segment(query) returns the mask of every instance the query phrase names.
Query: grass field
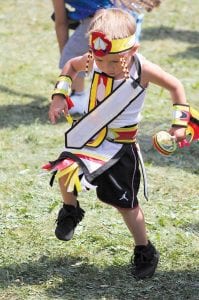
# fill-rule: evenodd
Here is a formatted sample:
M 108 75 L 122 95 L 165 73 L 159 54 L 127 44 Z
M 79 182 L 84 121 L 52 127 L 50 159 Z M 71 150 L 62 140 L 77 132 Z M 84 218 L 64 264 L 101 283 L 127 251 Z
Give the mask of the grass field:
M 0 54 L 1 58 L 0 103 L 0 288 L 0 300 L 43 300 L 52 299 L 83 300 L 145 300 L 197 300 L 199 293 L 199 242 L 198 231 L 199 227 L 198 214 L 199 184 L 199 143 L 193 143 L 190 147 L 177 150 L 175 154 L 169 157 L 160 156 L 152 147 L 151 138 L 156 131 L 169 128 L 172 106 L 167 92 L 153 86 L 149 89 L 142 120 L 139 138 L 146 166 L 149 183 L 149 191 L 150 201 L 145 202 L 141 187 L 139 198 L 144 211 L 149 235 L 161 253 L 161 257 L 158 269 L 154 277 L 144 281 L 136 281 L 132 278 L 129 267 L 129 263 L 133 248 L 133 243 L 129 233 L 115 210 L 103 204 L 96 199 L 95 192 L 81 193 L 79 198 L 82 206 L 86 211 L 85 218 L 78 227 L 72 241 L 68 243 L 58 241 L 54 235 L 55 221 L 61 200 L 56 183 L 53 188 L 49 188 L 49 174 L 44 175 L 40 167 L 49 160 L 56 158 L 63 145 L 64 139 L 63 135 L 67 126 L 63 119 L 55 126 L 50 124 L 47 116 L 50 94 L 59 72 L 57 65 L 59 56 L 53 24 L 50 18 L 52 11 L 51 1 L 25 0 L 0 1 Z M 198 0 L 181 0 L 177 1 L 165 0 L 158 10 L 145 15 L 140 52 L 180 79 L 185 87 L 188 100 L 194 107 L 199 108 L 199 24 L 198 17 L 199 5 Z

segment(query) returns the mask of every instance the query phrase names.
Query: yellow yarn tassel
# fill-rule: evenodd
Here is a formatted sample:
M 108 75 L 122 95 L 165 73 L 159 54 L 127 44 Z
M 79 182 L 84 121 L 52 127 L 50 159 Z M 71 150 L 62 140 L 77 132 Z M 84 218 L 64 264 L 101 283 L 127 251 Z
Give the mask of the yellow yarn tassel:
M 75 187 L 78 193 L 79 192 L 81 191 L 81 184 L 79 178 L 79 167 L 77 163 L 75 161 L 73 164 L 68 167 L 65 168 L 65 169 L 58 171 L 56 175 L 56 179 L 59 179 L 64 176 L 67 176 L 65 183 L 66 184 L 64 184 L 68 192 L 73 192 L 74 188 Z

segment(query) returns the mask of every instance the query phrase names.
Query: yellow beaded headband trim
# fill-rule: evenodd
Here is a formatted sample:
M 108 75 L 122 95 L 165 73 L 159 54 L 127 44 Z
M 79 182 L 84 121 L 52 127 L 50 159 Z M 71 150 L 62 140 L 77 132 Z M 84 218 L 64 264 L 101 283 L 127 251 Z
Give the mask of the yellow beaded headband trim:
M 130 49 L 134 46 L 135 42 L 135 35 L 132 35 L 126 38 L 120 39 L 116 39 L 110 40 L 106 37 L 104 33 L 100 32 L 92 32 L 90 35 L 89 41 L 89 45 L 93 52 L 96 56 L 103 56 L 107 54 L 113 54 L 120 53 L 126 51 Z

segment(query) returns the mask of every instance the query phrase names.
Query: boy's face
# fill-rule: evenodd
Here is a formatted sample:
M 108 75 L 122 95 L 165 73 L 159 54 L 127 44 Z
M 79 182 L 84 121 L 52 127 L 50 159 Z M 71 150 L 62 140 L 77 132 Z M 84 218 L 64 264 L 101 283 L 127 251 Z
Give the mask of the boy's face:
M 122 55 L 120 54 L 108 54 L 104 56 L 101 57 L 94 55 L 94 59 L 98 68 L 109 76 L 113 77 L 116 79 L 120 79 L 118 78 L 123 77 L 123 70 L 121 64 L 121 58 L 124 57 L 126 61 L 126 62 L 128 66 L 131 59 L 130 51 Z

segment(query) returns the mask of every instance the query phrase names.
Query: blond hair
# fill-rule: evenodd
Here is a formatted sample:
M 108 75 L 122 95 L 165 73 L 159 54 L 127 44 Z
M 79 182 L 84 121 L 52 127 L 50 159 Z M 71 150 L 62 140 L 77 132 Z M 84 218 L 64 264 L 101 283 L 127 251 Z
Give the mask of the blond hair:
M 89 27 L 88 31 L 88 35 L 92 34 L 91 33 L 96 31 L 104 33 L 109 40 L 117 39 L 121 39 L 126 38 L 134 34 L 136 30 L 136 25 L 134 17 L 127 12 L 121 9 L 117 8 L 110 8 L 106 9 L 101 9 L 97 11 L 92 20 Z

